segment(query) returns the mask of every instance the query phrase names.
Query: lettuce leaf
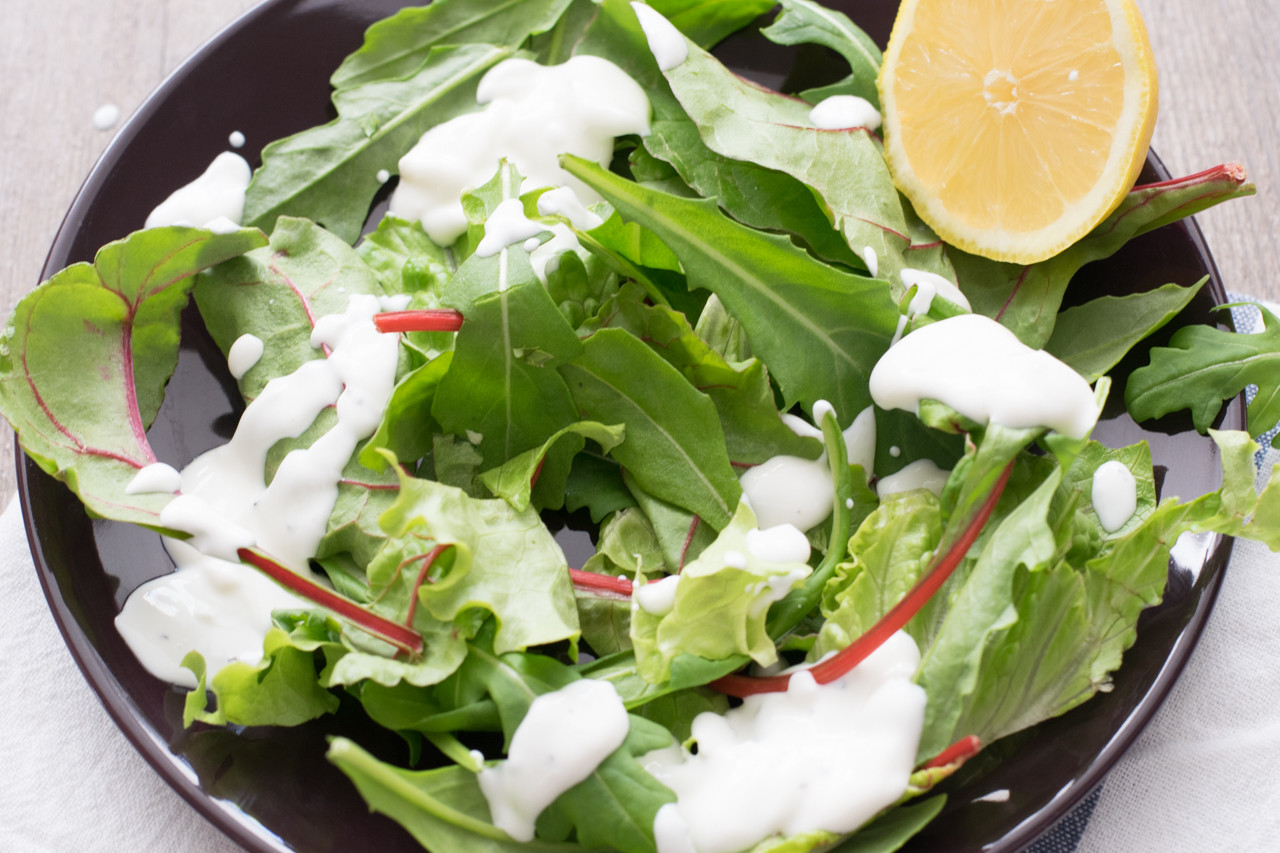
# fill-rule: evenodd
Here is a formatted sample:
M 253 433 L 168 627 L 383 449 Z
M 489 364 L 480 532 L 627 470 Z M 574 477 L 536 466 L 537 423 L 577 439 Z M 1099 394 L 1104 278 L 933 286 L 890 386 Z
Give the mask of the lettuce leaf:
M 806 563 L 766 562 L 753 554 L 747 544 L 747 533 L 756 528 L 756 518 L 748 505 L 741 502 L 730 523 L 700 556 L 681 570 L 672 608 L 664 614 L 650 613 L 633 600 L 631 630 L 637 670 L 644 679 L 656 684 L 669 680 L 673 660 L 682 654 L 693 655 L 715 662 L 744 654 L 764 667 L 777 663 L 777 650 L 765 627 L 769 604 L 810 573 L 810 568 Z

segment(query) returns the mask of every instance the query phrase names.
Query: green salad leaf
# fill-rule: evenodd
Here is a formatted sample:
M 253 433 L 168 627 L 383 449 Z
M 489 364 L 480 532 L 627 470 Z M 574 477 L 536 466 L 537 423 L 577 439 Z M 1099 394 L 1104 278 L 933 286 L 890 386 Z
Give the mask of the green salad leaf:
M 173 498 L 169 493 L 129 494 L 128 486 L 140 469 L 157 461 L 145 432 L 160 409 L 166 385 L 177 365 L 181 314 L 199 272 L 263 245 L 267 239 L 257 230 L 245 229 L 222 235 L 194 228 L 172 227 L 141 231 L 102 247 L 92 264 L 78 263 L 63 270 L 24 297 L 8 319 L 0 349 L 0 406 L 27 454 L 45 471 L 69 485 L 92 514 L 158 528 L 160 510 Z
M 1175 332 L 1168 346 L 1151 349 L 1150 364 L 1132 372 L 1125 390 L 1125 402 L 1137 419 L 1155 418 L 1186 408 L 1190 409 L 1195 427 L 1203 433 L 1213 423 L 1224 402 L 1238 395 L 1252 384 L 1260 389 L 1247 408 L 1248 432 L 1259 437 L 1280 422 L 1280 388 L 1272 379 L 1280 368 L 1280 321 L 1266 307 L 1258 306 L 1263 319 L 1263 330 L 1256 334 L 1242 335 L 1205 325 L 1186 326 Z

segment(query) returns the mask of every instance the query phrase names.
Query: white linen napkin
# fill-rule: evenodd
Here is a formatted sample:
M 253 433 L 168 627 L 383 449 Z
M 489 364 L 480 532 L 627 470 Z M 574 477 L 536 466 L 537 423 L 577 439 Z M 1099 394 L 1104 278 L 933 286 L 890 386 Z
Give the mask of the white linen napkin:
M 0 513 L 0 574 L 4 591 L 0 598 L 0 849 L 9 853 L 118 853 L 124 851 L 179 853 L 234 853 L 241 849 L 176 794 L 123 736 L 81 674 L 62 639 L 43 596 L 31 557 L 17 500 Z

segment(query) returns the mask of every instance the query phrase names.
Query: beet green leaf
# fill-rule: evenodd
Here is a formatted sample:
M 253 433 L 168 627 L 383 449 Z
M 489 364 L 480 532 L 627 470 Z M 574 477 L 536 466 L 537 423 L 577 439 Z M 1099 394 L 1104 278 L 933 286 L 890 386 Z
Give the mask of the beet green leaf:
M 196 273 L 266 243 L 260 231 L 246 229 L 220 235 L 199 229 L 172 227 L 138 232 L 103 247 L 92 262 L 72 265 L 24 296 L 10 317 L 0 349 L 0 409 L 14 428 L 24 449 L 44 470 L 66 483 L 95 515 L 157 527 L 159 511 L 172 498 L 171 494 L 127 494 L 127 487 L 140 468 L 157 461 L 145 433 L 159 409 L 178 358 L 181 310 L 186 306 Z

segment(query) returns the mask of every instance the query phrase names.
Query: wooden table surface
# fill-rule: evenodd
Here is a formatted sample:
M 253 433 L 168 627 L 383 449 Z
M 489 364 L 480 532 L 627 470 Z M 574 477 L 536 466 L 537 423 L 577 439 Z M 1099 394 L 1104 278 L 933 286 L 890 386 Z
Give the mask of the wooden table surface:
M 82 181 L 113 134 L 95 127 L 93 113 L 106 103 L 118 106 L 124 119 L 172 69 L 209 37 L 252 5 L 256 0 L 0 0 L 5 26 L 0 28 L 0 308 L 6 317 L 19 297 L 37 283 L 43 261 L 61 220 Z M 1280 167 L 1280 148 L 1275 141 L 1280 120 L 1280 56 L 1271 41 L 1280 35 L 1279 0 L 1140 0 L 1160 69 L 1161 110 L 1153 145 L 1173 174 L 1188 174 L 1229 160 L 1243 163 L 1259 189 L 1258 197 L 1225 205 L 1198 217 L 1228 289 L 1280 300 L 1280 194 L 1274 190 Z M 0 506 L 13 494 L 12 433 L 5 428 L 0 439 Z

